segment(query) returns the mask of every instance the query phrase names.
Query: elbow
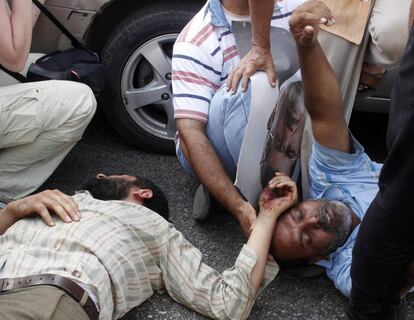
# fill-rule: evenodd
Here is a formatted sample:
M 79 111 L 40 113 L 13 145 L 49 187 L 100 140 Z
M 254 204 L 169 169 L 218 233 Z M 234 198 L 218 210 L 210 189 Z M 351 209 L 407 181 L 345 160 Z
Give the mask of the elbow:
M 20 53 L 21 50 L 15 50 L 10 48 L 10 49 L 5 52 L 0 52 L 1 60 L 0 60 L 2 65 L 7 69 L 14 72 L 19 72 L 23 70 L 26 64 L 28 56 L 28 53 Z

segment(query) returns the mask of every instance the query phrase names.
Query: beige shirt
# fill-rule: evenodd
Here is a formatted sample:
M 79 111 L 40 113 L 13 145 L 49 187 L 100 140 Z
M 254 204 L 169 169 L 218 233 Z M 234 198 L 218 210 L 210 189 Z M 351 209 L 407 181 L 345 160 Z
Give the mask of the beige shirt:
M 39 218 L 28 218 L 20 221 L 11 227 L 0 239 L 0 278 L 10 278 L 45 273 L 58 274 L 73 280 L 92 290 L 100 311 L 100 319 L 117 319 L 150 297 L 154 291 L 166 290 L 173 299 L 206 316 L 221 319 L 243 319 L 248 316 L 255 300 L 256 295 L 251 286 L 250 275 L 257 259 L 255 252 L 246 245 L 242 248 L 234 266 L 221 274 L 202 262 L 202 254 L 185 239 L 182 234 L 156 213 L 142 206 L 122 201 L 100 201 L 93 198 L 88 192 L 73 196 L 81 211 L 81 222 L 68 224 L 58 221 L 54 228 L 47 227 Z M 277 275 L 278 267 L 274 262 L 268 262 L 262 286 L 266 285 Z

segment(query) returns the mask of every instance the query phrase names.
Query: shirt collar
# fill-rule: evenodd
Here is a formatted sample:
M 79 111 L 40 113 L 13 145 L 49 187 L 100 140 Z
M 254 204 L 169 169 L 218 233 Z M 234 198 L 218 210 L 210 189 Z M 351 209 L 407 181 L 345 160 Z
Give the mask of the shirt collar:
M 210 0 L 209 2 L 208 9 L 210 10 L 211 14 L 211 19 L 213 26 L 220 27 L 226 27 L 230 29 L 231 27 L 228 22 L 223 11 L 222 6 L 220 0 Z

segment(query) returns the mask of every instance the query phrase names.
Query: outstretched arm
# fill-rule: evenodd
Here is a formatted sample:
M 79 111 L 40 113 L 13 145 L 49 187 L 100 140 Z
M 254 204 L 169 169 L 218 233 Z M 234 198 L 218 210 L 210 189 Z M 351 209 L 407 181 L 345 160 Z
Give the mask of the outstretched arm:
M 303 4 L 294 12 L 290 21 L 290 26 L 291 32 L 296 42 L 300 61 L 304 91 L 305 100 L 305 104 L 311 118 L 313 134 L 317 142 L 324 146 L 344 152 L 351 152 L 349 132 L 346 121 L 343 115 L 343 105 L 341 91 L 336 77 L 323 52 L 317 40 L 318 29 L 320 24 L 324 24 L 329 25 L 333 23 L 333 18 L 330 11 L 326 5 L 319 1 L 312 0 Z

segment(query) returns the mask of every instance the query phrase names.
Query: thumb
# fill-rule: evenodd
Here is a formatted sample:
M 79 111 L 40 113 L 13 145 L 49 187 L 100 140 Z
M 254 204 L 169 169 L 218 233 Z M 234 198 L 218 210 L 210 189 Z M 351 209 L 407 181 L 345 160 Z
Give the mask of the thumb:
M 304 29 L 304 30 L 301 37 L 301 43 L 304 45 L 310 45 L 312 44 L 315 31 L 313 27 L 311 26 L 306 26 Z
M 266 73 L 268 77 L 269 82 L 272 87 L 275 87 L 276 85 L 276 72 L 273 64 L 267 68 Z

